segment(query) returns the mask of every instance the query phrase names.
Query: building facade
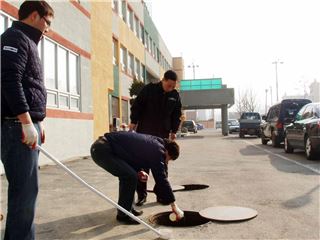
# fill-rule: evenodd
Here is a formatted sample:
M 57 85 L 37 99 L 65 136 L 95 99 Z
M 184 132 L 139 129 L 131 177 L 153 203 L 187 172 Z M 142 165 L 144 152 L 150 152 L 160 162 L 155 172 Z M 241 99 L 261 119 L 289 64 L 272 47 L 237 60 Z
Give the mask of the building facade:
M 178 58 L 177 63 L 173 64 L 173 58 L 170 53 L 151 18 L 146 5 L 143 1 L 114 0 L 110 1 L 79 1 L 49 1 L 55 12 L 50 32 L 42 39 L 39 45 L 39 55 L 42 61 L 48 97 L 47 102 L 47 117 L 44 122 L 46 130 L 46 142 L 44 147 L 59 159 L 63 160 L 76 157 L 89 155 L 90 146 L 95 138 L 109 131 L 116 119 L 118 123 L 129 124 L 130 117 L 129 89 L 134 79 L 148 83 L 160 80 L 166 70 L 171 69 L 175 70 L 173 65 L 179 70 L 179 75 L 183 74 L 181 68 L 183 61 Z M 22 1 L 8 1 L 0 1 L 0 33 L 4 32 L 18 17 L 18 9 Z M 50 161 L 40 156 L 40 164 L 44 164 Z

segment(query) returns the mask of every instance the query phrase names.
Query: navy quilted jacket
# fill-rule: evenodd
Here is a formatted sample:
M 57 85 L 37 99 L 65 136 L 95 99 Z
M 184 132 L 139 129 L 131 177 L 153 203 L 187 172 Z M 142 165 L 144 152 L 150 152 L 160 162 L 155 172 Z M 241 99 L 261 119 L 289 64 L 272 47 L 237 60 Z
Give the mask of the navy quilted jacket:
M 164 203 L 168 204 L 174 202 L 175 198 L 172 189 L 168 180 L 166 172 L 165 153 L 164 140 L 161 138 L 149 135 L 130 132 L 114 132 L 110 133 L 106 133 L 104 136 L 109 142 L 113 151 L 117 156 L 125 161 L 133 168 L 138 172 L 142 169 L 150 168 L 155 181 L 157 186 L 157 195 Z
M 37 45 L 40 40 L 42 35 L 41 31 L 26 24 L 25 23 L 17 21 L 13 23 L 12 27 L 6 30 L 1 36 L 1 118 L 8 117 L 14 117 L 28 111 L 33 121 L 41 121 L 45 118 L 46 110 L 46 90 L 44 84 L 43 72 L 40 59 L 38 53 Z

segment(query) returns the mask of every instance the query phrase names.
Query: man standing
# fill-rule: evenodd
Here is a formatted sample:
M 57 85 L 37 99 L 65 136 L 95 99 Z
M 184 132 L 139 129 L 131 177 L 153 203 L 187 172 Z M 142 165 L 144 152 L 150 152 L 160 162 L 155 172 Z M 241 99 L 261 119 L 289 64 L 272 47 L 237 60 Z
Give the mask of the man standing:
M 169 69 L 164 75 L 163 79 L 158 83 L 150 83 L 144 87 L 135 100 L 131 108 L 131 123 L 129 127 L 130 130 L 135 130 L 139 133 L 148 134 L 163 138 L 169 138 L 173 141 L 176 137 L 176 133 L 179 127 L 181 114 L 181 103 L 179 94 L 175 89 L 177 80 L 177 76 L 175 72 Z M 146 201 L 147 193 L 147 183 L 139 181 L 137 187 L 138 199 L 136 205 L 140 206 Z M 148 173 L 149 173 L 149 169 L 143 169 Z
M 8 205 L 4 240 L 26 240 L 35 239 L 35 234 L 33 220 L 34 220 L 36 200 L 38 192 L 38 160 L 39 152 L 35 148 L 37 144 L 44 143 L 45 137 L 42 122 L 45 117 L 46 107 L 46 92 L 41 64 L 38 52 L 37 46 L 42 37 L 49 29 L 52 20 L 54 16 L 54 10 L 44 1 L 26 1 L 21 4 L 18 14 L 20 20 L 13 22 L 12 26 L 1 35 L 1 147 L 1 159 L 3 163 L 8 183 Z
M 98 139 L 91 147 L 91 155 L 95 163 L 113 175 L 119 177 L 119 191 L 118 204 L 128 211 L 137 216 L 141 215 L 142 212 L 137 211 L 132 208 L 137 181 L 146 181 L 149 175 L 144 172 L 139 170 L 142 168 L 150 168 L 158 187 L 158 193 L 166 204 L 171 204 L 172 211 L 175 213 L 178 219 L 182 218 L 184 214 L 179 208 L 175 202 L 175 198 L 167 178 L 166 171 L 169 160 L 174 160 L 178 158 L 179 154 L 179 146 L 173 141 L 149 135 L 130 132 L 114 132 L 106 134 Z M 118 210 L 117 217 L 117 221 L 127 224 L 139 224 L 137 222 Z

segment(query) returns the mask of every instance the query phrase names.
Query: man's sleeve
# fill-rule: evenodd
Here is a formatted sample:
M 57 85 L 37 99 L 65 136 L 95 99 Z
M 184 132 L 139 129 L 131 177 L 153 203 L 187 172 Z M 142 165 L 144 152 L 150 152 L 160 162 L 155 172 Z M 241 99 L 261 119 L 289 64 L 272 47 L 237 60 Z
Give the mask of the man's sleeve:
M 133 104 L 131 108 L 131 112 L 130 117 L 131 123 L 136 124 L 137 124 L 140 119 L 141 115 L 145 105 L 147 93 L 147 86 L 145 86 L 138 95 L 135 99 Z
M 178 130 L 180 123 L 180 118 L 182 114 L 181 111 L 182 106 L 179 94 L 177 92 L 177 101 L 173 113 L 172 111 L 171 119 L 171 123 L 172 129 L 170 130 L 174 133 L 176 133 Z
M 11 36 L 9 35 L 1 36 L 1 86 L 2 90 L 1 91 L 10 109 L 13 114 L 18 115 L 29 111 L 29 107 L 26 100 L 22 85 L 22 80 L 25 70 L 28 59 L 28 43 L 25 39 L 21 38 L 17 39 L 16 35 L 11 34 Z

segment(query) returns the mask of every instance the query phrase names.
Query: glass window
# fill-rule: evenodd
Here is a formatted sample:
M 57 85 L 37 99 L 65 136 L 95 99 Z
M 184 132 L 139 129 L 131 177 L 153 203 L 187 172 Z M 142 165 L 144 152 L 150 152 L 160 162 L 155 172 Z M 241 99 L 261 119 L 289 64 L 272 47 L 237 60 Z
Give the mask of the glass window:
M 69 70 L 69 76 L 70 92 L 74 94 L 79 94 L 78 79 L 78 71 L 77 56 L 74 54 L 70 53 L 69 56 L 69 66 L 68 64 Z
M 4 15 L 0 14 L 0 34 L 1 34 L 5 31 L 6 27 L 6 17 Z
M 141 65 L 141 80 L 144 82 L 146 78 L 145 77 L 145 73 L 146 75 L 145 71 L 145 67 L 142 63 Z
M 125 0 L 121 0 L 122 4 L 121 2 L 122 10 L 121 8 L 122 14 L 122 18 L 126 23 L 127 13 L 127 8 L 126 1 Z
M 118 117 L 120 116 L 119 111 L 119 98 L 118 98 L 114 96 L 112 96 L 112 117 Z
M 113 64 L 116 65 L 118 64 L 118 44 L 117 40 L 113 39 Z
M 140 79 L 140 61 L 137 59 L 135 59 L 135 77 L 136 79 Z
M 129 27 L 133 32 L 134 28 L 134 15 L 132 10 L 130 9 L 128 9 L 128 25 Z
M 66 92 L 68 91 L 67 76 L 67 51 L 64 49 L 60 47 L 58 47 L 58 85 L 58 89 L 61 91 Z
M 46 39 L 45 38 L 44 45 L 44 68 L 45 84 L 47 88 L 52 89 L 56 89 L 55 73 L 56 65 L 55 45 L 54 43 Z
M 59 95 L 59 107 L 66 108 L 68 108 L 69 102 L 68 96 L 63 95 Z
M 130 52 L 129 54 L 129 59 L 128 72 L 129 74 L 133 74 L 134 68 L 134 57 Z
M 140 39 L 143 44 L 145 44 L 144 32 L 144 28 L 141 24 L 140 27 Z
M 147 32 L 146 31 L 144 37 L 145 35 L 145 48 L 148 49 L 149 49 L 149 37 Z
M 135 20 L 134 18 L 135 22 L 135 25 L 134 23 L 135 27 L 135 33 L 138 38 L 140 38 L 139 34 L 140 36 L 140 24 L 138 19 L 135 15 Z
M 122 100 L 121 102 L 122 106 L 121 104 L 122 110 L 122 123 L 128 124 L 129 122 L 129 113 L 128 115 L 129 110 L 129 106 L 128 101 L 124 100 Z
M 121 67 L 122 71 L 127 71 L 127 50 L 123 47 L 121 47 L 120 50 L 120 57 Z
M 113 0 L 112 3 L 112 7 L 114 11 L 118 13 L 118 3 L 119 5 L 118 0 Z

